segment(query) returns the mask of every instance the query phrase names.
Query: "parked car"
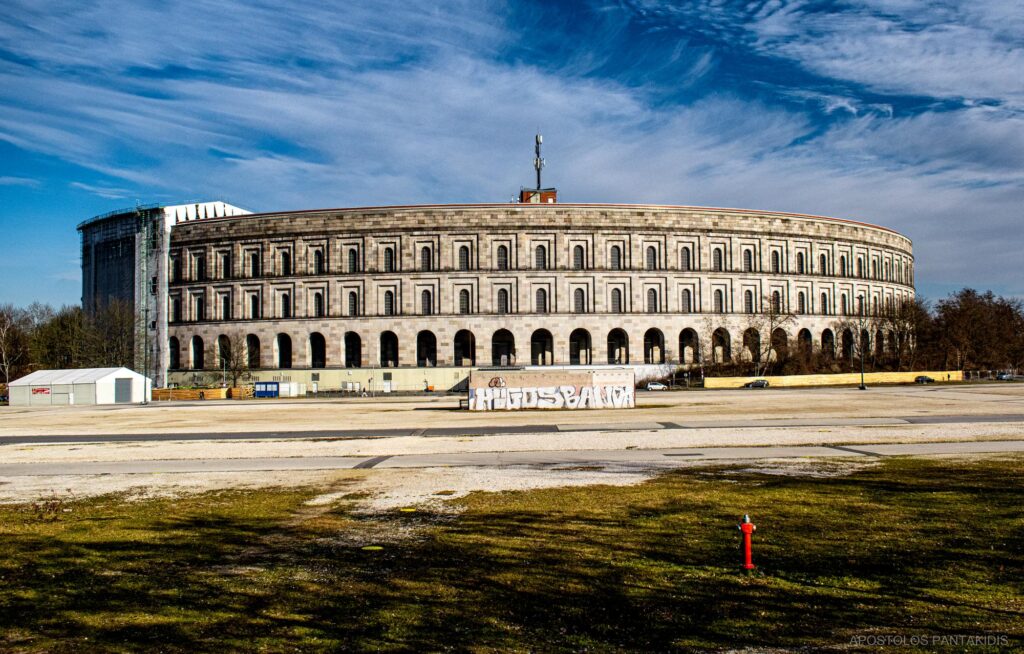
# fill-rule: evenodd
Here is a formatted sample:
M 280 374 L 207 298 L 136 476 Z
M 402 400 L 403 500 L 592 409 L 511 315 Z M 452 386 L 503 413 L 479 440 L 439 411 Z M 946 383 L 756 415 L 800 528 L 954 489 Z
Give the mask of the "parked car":
M 1010 373 L 1004 372 L 1005 373 L 1000 373 L 996 375 L 996 380 L 1007 381 L 1014 381 L 1014 375 Z
M 762 379 L 757 379 L 744 384 L 743 388 L 768 388 L 769 384 L 768 380 Z
M 924 375 L 920 375 L 915 378 L 915 383 L 922 384 L 926 384 L 933 383 L 936 381 L 932 378 Z
M 657 391 L 666 390 L 669 388 L 664 383 L 658 382 L 649 382 L 646 386 L 646 390 L 651 391 Z

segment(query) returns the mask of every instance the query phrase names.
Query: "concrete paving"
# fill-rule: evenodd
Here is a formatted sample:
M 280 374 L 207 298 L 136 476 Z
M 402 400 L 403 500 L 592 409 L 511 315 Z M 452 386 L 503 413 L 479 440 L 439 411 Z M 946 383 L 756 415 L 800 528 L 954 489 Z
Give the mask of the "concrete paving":
M 0 453 L 3 445 L 77 443 L 231 440 L 331 439 L 335 440 L 416 437 L 438 437 L 567 432 L 607 432 L 652 431 L 670 429 L 734 429 L 800 427 L 828 427 L 996 423 L 1024 423 L 1024 414 L 983 414 L 979 415 L 946 415 L 874 417 L 795 418 L 749 420 L 738 421 L 730 419 L 665 422 L 498 425 L 480 425 L 460 427 L 426 428 L 282 431 L 109 434 L 87 435 L 30 435 L 0 436 Z
M 712 461 L 817 458 L 995 454 L 1000 453 L 1024 453 L 1024 440 L 1007 441 L 914 443 L 837 446 L 746 447 L 554 451 L 532 452 L 493 452 L 422 454 L 366 457 L 269 457 L 133 461 L 0 464 L 0 477 L 156 474 L 388 468 L 487 467 L 583 465 L 613 465 L 648 468 L 672 467 L 686 461 Z

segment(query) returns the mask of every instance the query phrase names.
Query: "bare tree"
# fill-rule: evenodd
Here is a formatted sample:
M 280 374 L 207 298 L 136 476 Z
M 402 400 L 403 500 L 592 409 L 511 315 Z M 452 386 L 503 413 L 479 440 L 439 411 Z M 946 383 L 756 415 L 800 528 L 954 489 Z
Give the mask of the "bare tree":
M 751 356 L 754 376 L 761 376 L 767 374 L 773 365 L 781 364 L 788 353 L 788 341 L 786 351 L 782 351 L 781 347 L 775 342 L 774 335 L 777 329 L 784 328 L 790 325 L 796 321 L 796 315 L 788 311 L 782 300 L 775 302 L 773 298 L 767 295 L 762 298 L 760 310 L 753 313 L 747 314 L 746 330 L 754 330 L 757 334 L 757 341 L 751 351 Z
M 0 305 L 0 372 L 3 376 L 5 386 L 9 384 L 12 374 L 17 374 L 21 367 L 28 364 L 28 350 L 25 326 L 26 318 L 24 312 L 10 304 Z
M 228 347 L 226 352 L 221 351 L 221 364 L 226 372 L 231 377 L 231 387 L 237 387 L 239 380 L 245 372 L 249 370 L 248 361 L 247 343 L 245 338 L 240 334 L 236 334 L 228 338 Z
M 86 335 L 87 357 L 90 365 L 98 367 L 135 367 L 135 351 L 134 347 L 136 326 L 136 315 L 130 303 L 115 299 L 100 307 L 88 322 L 88 327 Z

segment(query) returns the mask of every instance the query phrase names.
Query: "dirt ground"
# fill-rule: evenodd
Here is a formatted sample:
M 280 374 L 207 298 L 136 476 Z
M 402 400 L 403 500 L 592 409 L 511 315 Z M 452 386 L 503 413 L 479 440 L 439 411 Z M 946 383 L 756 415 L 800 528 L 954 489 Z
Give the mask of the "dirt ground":
M 66 435 L 168 433 L 264 432 L 348 429 L 422 429 L 440 427 L 506 426 L 544 424 L 609 426 L 678 421 L 692 427 L 724 420 L 766 424 L 779 419 L 822 419 L 946 415 L 1024 414 L 1024 383 L 971 385 L 874 387 L 865 392 L 852 388 L 666 392 L 639 392 L 635 410 L 472 412 L 458 409 L 458 397 L 351 398 L 323 400 L 262 400 L 191 403 L 157 403 L 144 406 L 24 408 L 0 407 L 0 436 L 53 434 Z

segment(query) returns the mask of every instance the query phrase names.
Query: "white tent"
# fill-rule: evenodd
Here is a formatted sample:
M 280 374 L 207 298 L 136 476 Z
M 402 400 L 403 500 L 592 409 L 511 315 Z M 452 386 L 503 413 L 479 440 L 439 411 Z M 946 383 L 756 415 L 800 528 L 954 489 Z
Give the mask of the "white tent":
M 118 368 L 104 368 L 57 370 L 40 370 L 9 383 L 9 402 L 11 406 L 30 406 L 116 404 L 140 403 L 151 398 L 151 381 L 142 375 L 124 367 Z

